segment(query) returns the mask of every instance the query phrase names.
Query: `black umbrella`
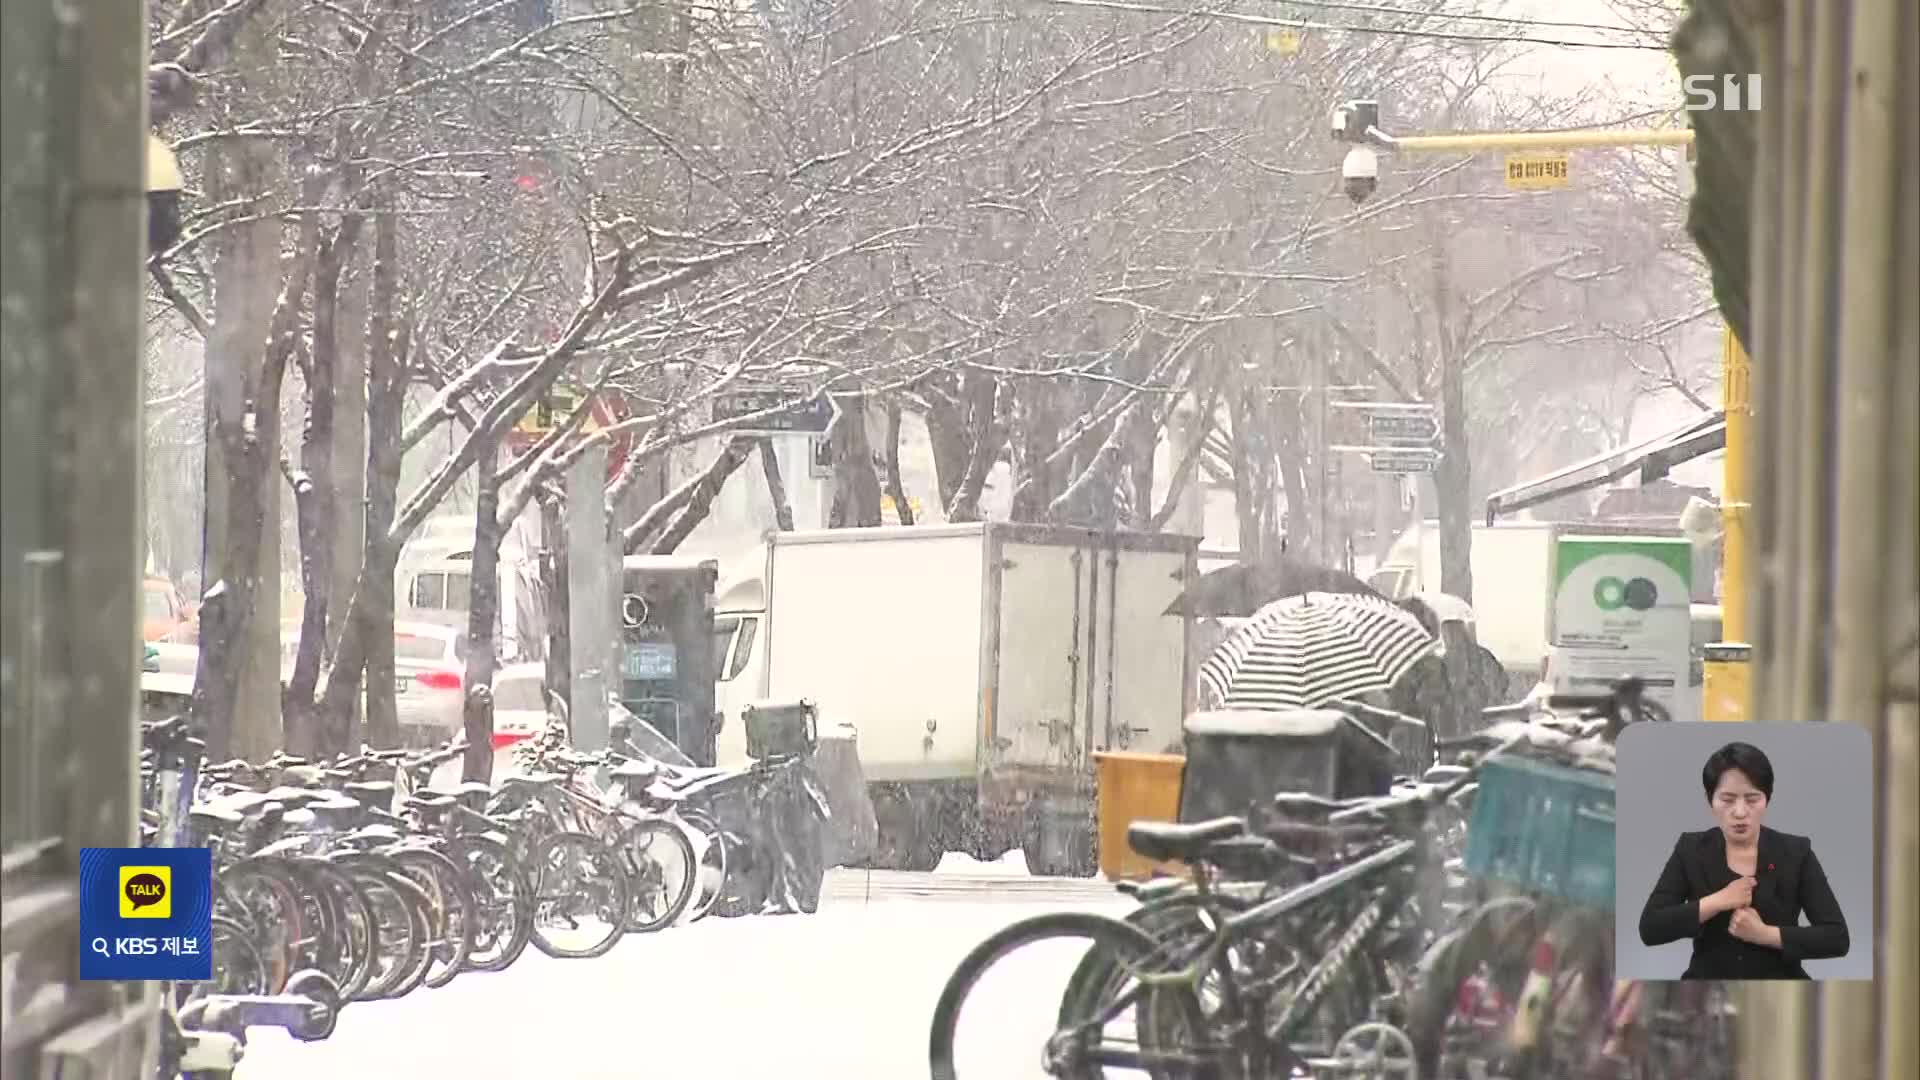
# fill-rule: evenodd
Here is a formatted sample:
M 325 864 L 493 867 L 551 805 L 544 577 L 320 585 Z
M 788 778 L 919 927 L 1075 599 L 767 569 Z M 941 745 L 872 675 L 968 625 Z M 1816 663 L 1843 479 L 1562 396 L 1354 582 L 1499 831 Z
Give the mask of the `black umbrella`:
M 1275 600 L 1312 592 L 1351 594 L 1379 597 L 1377 592 L 1360 579 L 1346 572 L 1283 555 L 1258 564 L 1240 563 L 1200 575 L 1163 613 L 1168 615 L 1183 614 L 1196 618 L 1247 618 Z

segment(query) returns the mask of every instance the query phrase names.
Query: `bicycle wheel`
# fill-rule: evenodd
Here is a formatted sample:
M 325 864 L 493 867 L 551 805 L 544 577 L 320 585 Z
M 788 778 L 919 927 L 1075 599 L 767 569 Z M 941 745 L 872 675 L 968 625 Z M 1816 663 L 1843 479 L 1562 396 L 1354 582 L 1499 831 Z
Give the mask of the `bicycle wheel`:
M 267 961 L 253 943 L 248 928 L 229 919 L 214 916 L 211 929 L 212 980 L 205 982 L 181 982 L 172 984 L 176 1010 L 197 998 L 210 995 L 253 995 L 266 993 Z
M 474 834 L 455 837 L 447 842 L 446 852 L 457 864 L 466 868 L 469 888 L 475 899 L 475 942 L 465 962 L 467 970 L 487 972 L 502 971 L 518 959 L 532 938 L 534 885 L 506 843 L 491 836 Z
M 397 866 L 387 874 L 391 885 L 399 892 L 408 909 L 418 946 L 417 953 L 409 953 L 411 963 L 387 997 L 392 1000 L 404 997 L 423 985 L 431 969 L 433 961 L 433 943 L 446 935 L 445 912 L 419 883 Z
M 304 882 L 327 906 L 331 913 L 332 929 L 325 955 L 318 957 L 314 967 L 328 975 L 347 1000 L 364 987 L 371 975 L 377 927 L 364 898 L 356 889 L 351 878 L 323 858 L 301 858 L 298 865 Z
M 395 863 L 426 891 L 433 910 L 436 935 L 429 943 L 431 958 L 423 985 L 433 989 L 445 986 L 459 974 L 472 947 L 475 932 L 474 901 L 465 875 L 453 861 L 441 852 L 426 848 L 410 848 L 392 853 Z
M 710 911 L 722 892 L 728 871 L 728 846 L 724 841 L 717 823 L 702 811 L 684 810 L 676 813 L 682 824 L 695 835 L 693 846 L 699 862 L 696 871 L 698 884 L 686 910 L 682 914 L 681 921 L 688 923 L 698 920 Z
M 218 880 L 216 913 L 243 927 L 264 960 L 266 993 L 278 993 L 296 966 L 303 919 L 297 884 L 290 879 L 284 867 L 267 860 L 244 859 L 224 869 Z
M 1509 1056 L 1507 1041 L 1515 1004 L 1531 963 L 1532 948 L 1548 928 L 1548 913 L 1530 897 L 1510 896 L 1494 899 L 1469 913 L 1463 926 L 1431 944 L 1417 967 L 1405 1029 L 1413 1042 L 1420 1075 L 1435 1077 L 1504 1068 Z
M 323 969 L 334 981 L 343 1000 L 352 1001 L 367 985 L 373 974 L 376 957 L 379 951 L 379 926 L 365 896 L 356 886 L 352 877 L 323 859 L 316 859 L 308 869 L 310 878 L 320 887 L 328 891 L 339 913 L 336 936 L 343 954 L 342 970 Z
M 696 869 L 697 863 L 691 842 L 682 829 L 666 819 L 654 818 L 634 822 L 625 826 L 620 833 L 619 848 L 630 883 L 630 906 L 625 931 L 629 933 L 648 933 L 669 925 L 684 911 L 699 885 Z
M 1156 899 L 1129 911 L 1123 920 L 1158 940 L 1190 926 L 1205 930 L 1199 921 L 1206 906 L 1197 893 L 1187 892 Z M 1113 993 L 1128 977 L 1113 954 L 1091 949 L 1076 967 L 1068 982 L 1062 999 L 1084 1000 L 1091 994 L 1096 998 Z M 1217 892 L 1210 897 L 1215 907 L 1239 906 L 1240 902 Z
M 622 856 L 594 835 L 578 832 L 557 832 L 546 837 L 533 849 L 527 862 L 534 888 L 532 943 L 545 954 L 558 958 L 586 958 L 604 955 L 621 937 L 631 908 L 630 885 Z
M 380 1000 L 394 994 L 416 969 L 423 968 L 427 954 L 424 921 L 414 909 L 410 894 L 416 887 L 403 892 L 401 874 L 390 872 L 387 860 L 367 853 L 347 853 L 334 857 L 335 866 L 348 875 L 371 913 L 378 943 L 368 981 L 350 1001 Z
M 932 1080 L 959 1080 L 956 1052 L 959 1021 L 969 995 L 990 968 L 1018 950 L 1047 941 L 1087 940 L 1093 950 L 1107 954 L 1113 967 L 1137 977 L 1144 973 L 1165 973 L 1166 967 L 1159 943 L 1138 927 L 1098 914 L 1067 912 L 1041 915 L 1017 922 L 988 937 L 967 954 L 949 977 L 936 1004 L 929 1033 L 929 1061 Z M 1204 1076 L 1218 1076 L 1218 1062 L 1147 1062 L 1137 1037 L 1129 1037 L 1123 1029 L 1111 1036 L 1102 1032 L 1106 1025 L 1131 1015 L 1143 1000 L 1153 1000 L 1152 1011 L 1183 1014 L 1196 1032 L 1204 1025 L 1192 988 L 1181 983 L 1146 989 L 1136 983 L 1127 990 L 1092 1001 L 1084 997 L 1064 998 L 1043 1052 L 1050 1075 L 1070 1080 L 1087 1080 L 1120 1075 L 1119 1068 L 1142 1071 L 1156 1080 L 1197 1080 Z

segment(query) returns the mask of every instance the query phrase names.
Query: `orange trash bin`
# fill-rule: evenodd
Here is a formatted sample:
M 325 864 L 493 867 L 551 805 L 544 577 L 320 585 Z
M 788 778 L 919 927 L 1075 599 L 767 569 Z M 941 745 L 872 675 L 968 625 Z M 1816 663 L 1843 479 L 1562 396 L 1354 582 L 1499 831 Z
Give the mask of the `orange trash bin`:
M 1156 863 L 1131 850 L 1126 840 L 1127 826 L 1136 821 L 1177 821 L 1184 755 L 1114 752 L 1095 752 L 1098 831 L 1098 863 L 1101 873 L 1110 880 L 1139 880 L 1161 873 L 1183 875 L 1187 872 L 1180 863 Z

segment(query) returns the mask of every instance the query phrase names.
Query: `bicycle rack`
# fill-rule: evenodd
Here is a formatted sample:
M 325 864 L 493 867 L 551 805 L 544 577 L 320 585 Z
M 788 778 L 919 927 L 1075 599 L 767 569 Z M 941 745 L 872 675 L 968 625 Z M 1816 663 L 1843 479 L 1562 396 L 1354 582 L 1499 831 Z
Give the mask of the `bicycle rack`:
M 317 970 L 301 970 L 289 976 L 283 993 L 270 995 L 211 995 L 190 1001 L 173 1020 L 182 1044 L 179 1070 L 183 1072 L 232 1070 L 243 1056 L 247 1029 L 259 1027 L 278 1027 L 300 1041 L 317 1041 L 331 1036 L 343 1003 L 337 986 L 329 976 Z

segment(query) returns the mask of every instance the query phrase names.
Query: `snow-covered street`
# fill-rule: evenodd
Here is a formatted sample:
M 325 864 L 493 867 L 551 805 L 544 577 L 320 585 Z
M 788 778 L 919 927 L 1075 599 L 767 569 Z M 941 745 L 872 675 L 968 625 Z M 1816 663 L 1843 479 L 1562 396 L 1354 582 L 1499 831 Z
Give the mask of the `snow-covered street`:
M 1053 909 L 1127 911 L 1128 903 L 1103 882 L 1029 877 L 1001 866 L 946 865 L 932 874 L 836 870 L 829 876 L 825 900 L 818 914 L 707 920 L 648 936 L 630 936 L 599 960 L 556 961 L 531 950 L 506 973 L 465 975 L 441 990 L 420 990 L 402 1000 L 349 1006 L 331 1040 L 302 1045 L 271 1029 L 252 1035 L 240 1080 L 336 1080 L 341 1077 L 569 1078 L 660 1077 L 675 1080 L 910 1080 L 927 1075 L 926 1044 L 930 1012 L 953 965 L 982 938 L 1017 918 Z M 1038 1077 L 1039 1050 L 1073 953 L 1060 952 L 1011 961 L 979 987 L 987 1002 L 962 1014 L 960 1075 L 1015 1080 Z

